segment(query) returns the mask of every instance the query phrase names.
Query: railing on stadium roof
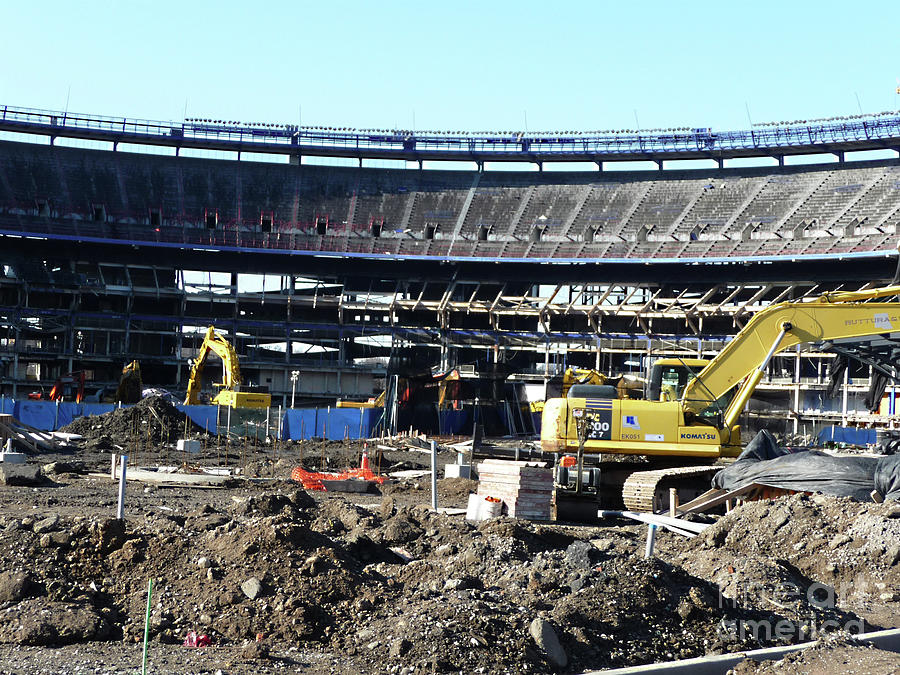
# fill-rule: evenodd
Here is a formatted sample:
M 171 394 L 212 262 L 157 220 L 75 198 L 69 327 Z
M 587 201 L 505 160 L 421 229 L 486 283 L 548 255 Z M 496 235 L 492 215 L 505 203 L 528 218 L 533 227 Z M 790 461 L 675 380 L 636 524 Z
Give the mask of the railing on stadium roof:
M 738 131 L 715 131 L 705 128 L 659 133 L 611 133 L 607 134 L 560 132 L 541 134 L 519 132 L 490 134 L 352 130 L 272 124 L 252 125 L 215 120 L 192 120 L 179 123 L 1 106 L 0 111 L 0 131 L 133 143 L 293 155 L 308 155 L 419 160 L 517 161 L 524 162 L 574 161 L 591 162 L 642 160 L 698 159 L 826 153 L 835 153 L 842 159 L 843 152 L 890 148 L 900 153 L 900 116 L 879 114 L 823 123 L 788 123 Z

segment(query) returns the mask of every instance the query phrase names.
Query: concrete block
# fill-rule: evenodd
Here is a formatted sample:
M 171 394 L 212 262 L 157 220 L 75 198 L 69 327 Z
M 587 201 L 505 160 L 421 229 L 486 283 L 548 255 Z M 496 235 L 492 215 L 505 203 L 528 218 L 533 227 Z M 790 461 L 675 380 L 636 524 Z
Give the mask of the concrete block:
M 472 479 L 472 468 L 471 464 L 447 464 L 445 467 L 445 478 L 461 478 Z
M 40 467 L 34 464 L 30 465 L 26 464 L 8 464 L 4 463 L 0 465 L 0 485 L 39 485 L 42 481 L 40 474 Z
M 185 452 L 191 454 L 195 454 L 201 452 L 201 442 L 198 440 L 194 440 L 178 439 L 176 446 L 178 451 Z
M 24 453 L 12 452 L 0 452 L 0 462 L 11 464 L 26 464 L 26 456 Z

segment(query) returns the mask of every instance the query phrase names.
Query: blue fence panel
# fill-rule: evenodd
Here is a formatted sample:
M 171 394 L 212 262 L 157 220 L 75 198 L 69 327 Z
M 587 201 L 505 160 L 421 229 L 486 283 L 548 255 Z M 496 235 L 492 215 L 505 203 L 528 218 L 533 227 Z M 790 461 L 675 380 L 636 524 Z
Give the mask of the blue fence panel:
M 317 409 L 290 409 L 285 411 L 282 421 L 282 438 L 286 440 L 303 440 L 315 436 Z
M 22 423 L 45 431 L 54 431 L 56 428 L 56 403 L 49 401 L 41 401 L 25 400 L 16 402 L 12 413 L 14 417 Z
M 843 427 L 835 425 L 831 425 L 820 430 L 818 434 L 818 439 L 820 443 L 831 442 L 852 444 L 853 445 L 864 445 L 876 443 L 876 429 L 865 429 L 850 427 Z
M 82 415 L 87 416 L 93 415 L 94 417 L 114 411 L 117 407 L 117 405 L 109 403 L 82 403 Z M 122 406 L 126 408 L 131 406 Z
M 345 438 L 357 439 L 363 436 L 364 432 L 363 426 L 365 417 L 365 409 L 341 408 L 332 408 L 329 414 L 324 415 L 327 419 L 327 432 L 322 435 L 330 440 L 341 440 Z
M 209 405 L 177 405 L 176 408 L 190 418 L 192 422 L 202 429 L 207 430 L 212 434 L 217 434 L 217 406 Z
M 282 439 L 301 440 L 317 437 L 334 440 L 367 438 L 373 436 L 375 428 L 382 416 L 382 409 L 378 408 L 361 409 L 345 408 L 310 408 L 306 409 L 290 409 L 285 411 L 282 420 Z
M 469 408 L 458 410 L 444 410 L 440 411 L 439 426 L 439 433 L 443 435 L 467 435 L 472 433 L 472 410 Z
M 281 421 L 282 438 L 288 440 L 301 440 L 316 437 L 326 437 L 331 440 L 371 438 L 383 414 L 382 408 L 355 409 L 325 408 L 321 409 L 305 408 L 284 411 Z M 60 403 L 43 401 L 0 399 L 0 412 L 10 414 L 23 423 L 42 430 L 52 431 L 67 425 L 80 416 L 106 414 L 120 407 L 114 404 L 86 403 Z M 209 405 L 178 406 L 177 409 L 184 413 L 199 427 L 215 434 L 217 430 L 217 407 Z M 466 415 L 461 415 L 446 423 L 448 429 L 455 429 L 468 423 Z
M 361 438 L 371 438 L 375 436 L 376 428 L 378 424 L 382 421 L 384 414 L 384 408 L 372 408 L 370 409 L 364 409 L 362 433 Z
M 82 416 L 82 404 L 69 402 L 60 402 L 56 411 L 55 426 L 54 430 L 69 425 L 75 418 Z

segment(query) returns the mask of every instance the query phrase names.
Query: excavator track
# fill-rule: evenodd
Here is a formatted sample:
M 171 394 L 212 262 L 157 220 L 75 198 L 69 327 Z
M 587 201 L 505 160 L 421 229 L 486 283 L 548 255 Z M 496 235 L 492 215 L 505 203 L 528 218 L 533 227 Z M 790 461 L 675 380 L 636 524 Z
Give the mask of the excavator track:
M 626 480 L 623 486 L 622 494 L 626 509 L 639 512 L 652 512 L 668 505 L 669 487 L 676 487 L 679 491 L 679 502 L 684 503 L 708 489 L 710 480 L 714 474 L 722 468 L 721 466 L 687 466 L 634 472 Z

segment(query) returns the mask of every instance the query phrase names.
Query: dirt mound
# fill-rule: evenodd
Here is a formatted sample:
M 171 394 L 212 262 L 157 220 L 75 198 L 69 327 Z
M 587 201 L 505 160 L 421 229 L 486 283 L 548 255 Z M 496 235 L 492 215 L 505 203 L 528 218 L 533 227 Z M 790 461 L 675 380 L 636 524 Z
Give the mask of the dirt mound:
M 102 449 L 109 449 L 114 441 L 119 444 L 148 441 L 155 444 L 173 442 L 185 436 L 186 421 L 188 434 L 204 432 L 192 422 L 169 401 L 162 396 L 151 396 L 130 407 L 118 409 L 104 415 L 79 417 L 60 431 L 82 435 L 86 443 Z
M 690 543 L 660 535 L 660 559 L 643 560 L 644 529 L 636 526 L 587 528 L 499 518 L 477 524 L 431 511 L 400 492 L 361 505 L 360 496 L 308 493 L 287 482 L 199 492 L 175 488 L 164 491 L 128 485 L 128 523 L 99 516 L 115 509 L 115 483 L 76 478 L 74 484 L 31 496 L 30 487 L 0 491 L 0 557 L 5 563 L 0 579 L 0 653 L 11 646 L 85 644 L 94 641 L 119 641 L 121 651 L 141 640 L 148 578 L 156 580 L 150 627 L 155 646 L 180 644 L 190 630 L 209 635 L 215 649 L 260 663 L 301 665 L 311 674 L 475 672 L 571 672 L 660 661 L 797 641 L 810 617 L 844 622 L 854 617 L 839 607 L 820 611 L 809 598 L 794 601 L 770 593 L 765 600 L 741 600 L 736 579 L 768 580 L 774 589 L 789 583 L 809 585 L 813 578 L 801 569 L 802 546 L 794 563 L 777 552 L 809 535 L 819 509 L 846 520 L 846 531 L 870 532 L 872 540 L 858 555 L 872 554 L 876 532 L 891 533 L 891 510 L 880 506 L 856 513 L 853 502 L 818 503 L 805 498 L 745 506 Z M 781 636 L 732 629 L 743 624 L 776 625 L 780 620 L 795 628 Z M 825 537 L 834 537 L 841 525 L 824 518 Z M 771 526 L 771 516 L 786 513 L 789 519 L 777 529 Z M 461 491 L 472 486 L 454 479 L 444 484 Z
M 792 612 L 824 620 L 830 618 L 845 622 L 853 619 L 851 615 L 825 616 L 831 610 L 854 612 L 878 626 L 886 604 L 900 601 L 900 504 L 864 504 L 851 499 L 819 495 L 795 495 L 774 500 L 750 502 L 732 511 L 694 540 L 676 542 L 676 546 L 682 553 L 680 560 L 686 570 L 719 585 L 726 596 L 759 608 L 790 605 Z
M 464 478 L 445 478 L 437 480 L 439 506 L 466 508 L 469 495 L 477 491 L 478 481 Z M 390 481 L 380 487 L 382 494 L 396 496 L 401 495 L 420 494 L 425 501 L 430 493 L 430 475 L 419 478 Z

